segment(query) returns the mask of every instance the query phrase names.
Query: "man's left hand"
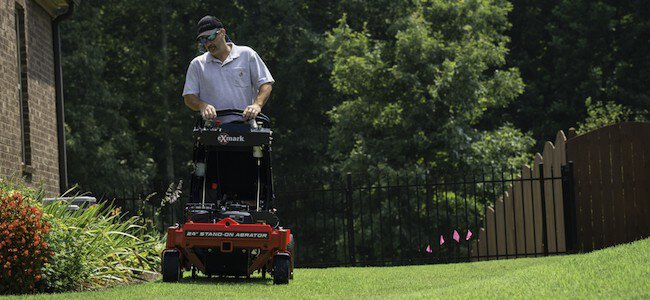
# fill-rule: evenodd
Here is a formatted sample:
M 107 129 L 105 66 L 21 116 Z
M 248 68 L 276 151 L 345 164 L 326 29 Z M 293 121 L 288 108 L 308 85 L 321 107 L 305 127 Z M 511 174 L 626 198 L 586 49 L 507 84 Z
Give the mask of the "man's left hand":
M 256 118 L 257 116 L 261 111 L 261 106 L 257 104 L 254 104 L 247 106 L 243 113 L 244 119 L 248 120 Z

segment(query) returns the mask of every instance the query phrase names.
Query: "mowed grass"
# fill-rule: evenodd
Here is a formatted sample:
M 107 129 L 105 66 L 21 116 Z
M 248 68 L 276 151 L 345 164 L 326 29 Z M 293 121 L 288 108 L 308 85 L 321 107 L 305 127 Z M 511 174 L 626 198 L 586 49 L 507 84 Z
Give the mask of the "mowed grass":
M 270 279 L 262 280 L 260 276 L 247 280 L 222 279 L 214 278 L 185 279 L 180 283 L 169 284 L 160 282 L 121 287 L 101 291 L 50 295 L 33 295 L 26 298 L 83 299 L 199 299 L 226 298 L 230 299 L 317 298 L 472 298 L 478 299 L 521 298 L 650 298 L 650 238 L 640 241 L 586 254 L 455 264 L 394 267 L 369 267 L 314 269 L 295 269 L 295 279 L 288 285 L 274 287 Z

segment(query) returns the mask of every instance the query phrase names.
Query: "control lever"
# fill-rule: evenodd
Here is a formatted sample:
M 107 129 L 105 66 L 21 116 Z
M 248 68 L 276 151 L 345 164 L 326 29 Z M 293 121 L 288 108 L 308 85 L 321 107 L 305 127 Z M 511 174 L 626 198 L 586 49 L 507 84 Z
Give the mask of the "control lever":
M 249 121 L 252 128 L 256 130 L 258 129 L 258 125 L 255 119 L 254 118 Z

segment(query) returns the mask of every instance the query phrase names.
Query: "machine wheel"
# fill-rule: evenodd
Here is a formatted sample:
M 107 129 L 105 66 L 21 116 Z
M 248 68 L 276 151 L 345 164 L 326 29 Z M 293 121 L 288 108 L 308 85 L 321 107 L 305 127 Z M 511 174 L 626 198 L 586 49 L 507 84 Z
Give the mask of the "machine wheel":
M 293 279 L 293 272 L 291 272 L 291 269 L 292 271 L 296 260 L 295 243 L 294 235 L 292 234 L 290 234 L 290 241 L 288 245 L 287 246 L 287 250 L 291 253 L 291 257 L 290 261 L 291 265 L 290 273 L 290 279 Z
M 276 255 L 274 259 L 273 280 L 273 284 L 288 284 L 289 280 L 290 272 L 290 256 L 286 255 Z
M 163 282 L 176 282 L 180 280 L 182 276 L 182 272 L 180 264 L 180 256 L 178 251 L 166 251 L 163 255 L 163 266 L 162 270 L 163 276 Z

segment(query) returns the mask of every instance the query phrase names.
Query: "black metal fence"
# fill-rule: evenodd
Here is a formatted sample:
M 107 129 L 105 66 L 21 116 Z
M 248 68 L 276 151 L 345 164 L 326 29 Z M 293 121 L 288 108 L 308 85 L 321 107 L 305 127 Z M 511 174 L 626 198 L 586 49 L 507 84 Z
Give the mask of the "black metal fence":
M 526 251 L 492 251 L 488 248 L 482 250 L 477 241 L 481 232 L 486 227 L 486 207 L 493 205 L 507 190 L 516 185 L 551 183 L 551 194 L 556 195 L 555 190 L 571 184 L 571 173 L 564 169 L 560 177 L 544 176 L 540 178 L 490 169 L 470 174 L 446 174 L 430 171 L 402 174 L 375 174 L 372 178 L 355 176 L 351 174 L 320 176 L 316 178 L 276 178 L 276 208 L 283 227 L 291 229 L 296 241 L 295 251 L 296 267 L 309 267 L 428 264 L 470 261 L 474 260 L 537 256 L 566 253 L 562 248 L 548 249 L 547 230 L 558 232 L 557 222 L 547 223 L 547 214 L 533 211 L 524 217 L 536 227 L 541 228 L 544 242 L 543 248 L 532 246 L 534 250 L 528 249 L 528 231 L 516 233 L 509 239 L 514 239 L 515 249 L 522 239 Z M 166 186 L 160 185 L 156 192 L 135 191 L 102 195 L 105 201 L 111 201 L 128 214 L 142 216 L 162 232 L 167 226 L 182 221 L 183 211 L 186 195 L 173 205 L 159 206 L 167 194 Z M 499 244 L 508 239 L 507 227 L 485 232 L 485 238 L 489 238 Z M 533 202 L 543 203 L 544 197 L 533 197 Z M 522 207 L 514 202 L 512 208 Z M 570 191 L 568 186 L 563 191 Z
M 166 197 L 170 187 L 169 183 L 158 182 L 151 187 L 135 187 L 111 190 L 92 193 L 91 195 L 95 197 L 99 203 L 104 203 L 109 204 L 118 209 L 127 217 L 138 216 L 149 226 L 160 232 L 164 232 L 167 227 L 180 220 L 179 216 L 182 214 L 182 208 L 178 205 L 164 205 L 162 204 Z
M 564 172 L 561 177 L 546 176 L 541 179 L 489 169 L 480 174 L 468 175 L 441 174 L 434 172 L 417 172 L 400 175 L 377 174 L 374 178 L 359 178 L 349 174 L 335 178 L 314 181 L 311 185 L 300 182 L 296 185 L 307 188 L 291 189 L 297 181 L 284 179 L 278 182 L 279 187 L 276 193 L 278 213 L 285 227 L 291 228 L 296 240 L 296 265 L 303 267 L 350 266 L 365 265 L 398 265 L 460 262 L 481 259 L 496 259 L 566 253 L 556 248 L 536 251 L 534 246 L 530 249 L 514 251 L 482 250 L 476 241 L 485 225 L 486 205 L 492 205 L 511 186 L 547 182 L 568 182 L 569 173 Z M 547 228 L 557 232 L 557 224 L 547 225 L 546 213 L 532 212 L 524 218 L 531 218 L 534 226 L 540 228 L 545 238 Z M 528 247 L 530 230 L 514 235 L 515 248 L 523 237 L 524 247 Z M 499 243 L 508 238 L 506 231 L 502 232 L 496 230 L 486 233 Z M 520 206 L 514 202 L 513 207 Z M 539 198 L 534 201 L 545 201 Z

